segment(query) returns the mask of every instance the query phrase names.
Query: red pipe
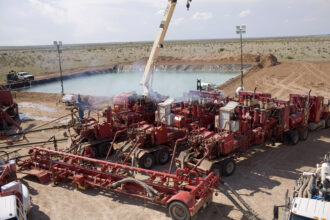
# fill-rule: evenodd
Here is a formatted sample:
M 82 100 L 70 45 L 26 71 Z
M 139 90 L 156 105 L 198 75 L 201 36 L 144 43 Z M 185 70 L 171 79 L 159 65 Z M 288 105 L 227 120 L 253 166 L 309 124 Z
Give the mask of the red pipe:
M 138 145 L 140 141 L 140 137 L 138 137 L 138 138 L 134 145 L 131 149 L 129 153 L 125 158 L 123 162 L 124 163 L 127 161 L 131 154 L 135 149 Z
M 180 139 L 176 140 L 173 152 L 172 153 L 172 157 L 170 166 L 168 171 L 169 175 L 171 172 L 174 160 L 177 148 L 177 145 L 181 142 L 185 141 L 187 139 L 187 135 L 188 133 L 186 130 L 186 134 L 185 137 L 184 137 Z
M 119 134 L 126 131 L 128 129 L 122 129 L 124 130 L 117 131 L 112 142 L 110 147 L 107 153 L 106 159 L 105 160 L 107 161 L 113 148 L 114 143 L 116 139 Z

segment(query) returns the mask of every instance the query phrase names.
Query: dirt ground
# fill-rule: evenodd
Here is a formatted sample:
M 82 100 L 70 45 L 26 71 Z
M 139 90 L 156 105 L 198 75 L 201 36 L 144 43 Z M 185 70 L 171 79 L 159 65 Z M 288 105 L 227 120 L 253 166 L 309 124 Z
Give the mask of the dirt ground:
M 281 205 L 284 201 L 284 196 L 287 189 L 292 189 L 296 180 L 303 171 L 308 171 L 315 167 L 315 164 L 321 160 L 324 154 L 330 151 L 330 129 L 311 133 L 308 140 L 295 146 L 280 144 L 265 147 L 259 146 L 252 148 L 250 152 L 239 160 L 235 175 L 222 179 L 230 185 L 246 200 L 248 204 L 266 219 L 272 219 L 273 205 Z M 34 178 L 18 174 L 29 187 L 32 197 L 33 207 L 29 219 L 50 219 L 54 220 L 79 219 L 170 219 L 164 207 L 150 203 L 150 202 L 125 195 L 92 189 L 85 191 L 76 190 L 69 184 L 61 184 L 54 188 L 50 184 L 42 185 Z M 304 78 L 301 74 L 308 74 L 313 71 L 323 77 L 328 77 L 329 63 L 293 63 L 289 62 L 262 70 L 257 74 L 247 75 L 246 83 L 253 82 L 259 74 L 259 79 L 272 79 L 271 74 L 275 74 L 276 78 L 264 86 L 265 81 L 260 80 L 261 88 L 274 93 L 280 97 L 295 89 L 303 93 L 303 87 L 296 88 L 295 84 Z M 23 130 L 32 129 L 38 126 L 49 127 L 66 123 L 70 119 L 69 115 L 54 123 L 43 125 L 57 118 L 66 115 L 71 112 L 59 101 L 61 95 L 53 94 L 31 93 L 15 93 L 16 101 L 20 107 L 20 112 L 36 120 L 22 122 Z M 198 219 L 245 219 L 242 214 L 221 192 L 218 196 L 214 195 L 212 204 L 200 212 Z M 63 130 L 50 130 L 42 132 L 27 134 L 26 139 L 16 143 L 36 142 L 46 140 L 53 136 L 60 140 L 63 136 Z M 280 74 L 285 66 L 287 73 L 295 72 L 300 78 L 283 74 L 282 78 L 276 74 Z M 286 77 L 289 81 L 288 85 L 278 86 Z M 68 142 L 59 142 L 59 148 L 67 147 Z M 25 148 L 18 153 L 24 156 L 29 148 Z M 329 87 L 325 86 L 316 91 L 329 91 Z M 164 171 L 168 165 L 155 168 Z M 7 145 L 3 141 L 0 146 Z M 225 91 L 229 90 L 226 84 Z M 53 148 L 51 143 L 48 147 Z M 316 83 L 315 80 L 309 83 Z M 284 86 L 294 86 L 289 88 Z
M 254 67 L 245 74 L 244 75 L 244 85 L 245 89 L 252 90 L 257 87 L 257 90 L 271 93 L 273 97 L 277 97 L 283 99 L 288 99 L 288 93 L 308 93 L 311 88 L 313 94 L 321 95 L 330 100 L 330 62 L 306 62 L 284 61 L 279 64 L 260 69 Z M 232 89 L 240 86 L 240 76 L 223 84 L 219 88 L 224 90 L 225 94 L 229 95 L 233 95 L 235 90 Z
M 62 59 L 62 69 L 67 73 L 100 68 L 105 68 L 119 63 L 128 62 L 133 62 L 144 57 L 148 57 L 152 46 L 152 42 L 128 42 L 126 43 L 81 44 L 73 45 L 63 44 L 61 57 Z M 263 54 L 272 53 L 281 61 L 289 60 L 312 61 L 330 61 L 330 35 L 324 35 L 322 36 L 292 37 L 272 38 L 258 38 L 244 39 L 243 48 L 245 53 L 254 52 L 258 52 Z M 50 76 L 54 73 L 58 73 L 59 71 L 57 52 L 53 45 L 35 46 L 0 47 L 0 82 L 5 80 L 5 76 L 10 70 L 30 72 L 38 77 L 43 75 Z M 240 39 L 235 39 L 170 41 L 164 42 L 164 48 L 160 51 L 160 56 L 170 56 L 175 57 L 192 56 L 216 56 L 228 53 L 240 53 Z

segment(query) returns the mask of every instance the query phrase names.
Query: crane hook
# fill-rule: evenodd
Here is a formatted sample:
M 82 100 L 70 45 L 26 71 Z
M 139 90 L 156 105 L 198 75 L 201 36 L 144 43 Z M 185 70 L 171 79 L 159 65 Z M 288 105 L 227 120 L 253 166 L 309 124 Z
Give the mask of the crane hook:
M 187 8 L 188 11 L 190 7 L 190 3 L 193 1 L 191 0 L 187 0 L 186 6 Z

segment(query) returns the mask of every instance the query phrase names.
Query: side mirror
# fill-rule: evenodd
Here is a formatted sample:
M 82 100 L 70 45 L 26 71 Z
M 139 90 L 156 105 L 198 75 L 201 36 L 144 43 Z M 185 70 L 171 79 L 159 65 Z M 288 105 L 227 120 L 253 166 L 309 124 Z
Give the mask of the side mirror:
M 279 215 L 279 207 L 278 206 L 274 206 L 273 211 L 273 218 L 274 220 L 278 219 Z

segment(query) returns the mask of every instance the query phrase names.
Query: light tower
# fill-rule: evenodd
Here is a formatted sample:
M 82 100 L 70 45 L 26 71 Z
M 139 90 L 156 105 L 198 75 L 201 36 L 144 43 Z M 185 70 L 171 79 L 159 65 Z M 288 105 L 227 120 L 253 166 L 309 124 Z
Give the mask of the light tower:
M 62 41 L 55 41 L 53 42 L 55 46 L 57 49 L 59 61 L 60 74 L 61 86 L 61 91 L 63 97 L 64 95 L 63 80 L 62 72 L 61 61 L 61 55 L 59 55 L 63 52 L 60 49 L 60 48 L 62 45 Z
M 241 87 L 243 90 L 243 51 L 242 36 L 244 34 L 246 34 L 246 25 L 242 25 L 240 26 L 236 26 L 236 33 L 239 34 L 240 34 L 241 50 Z

